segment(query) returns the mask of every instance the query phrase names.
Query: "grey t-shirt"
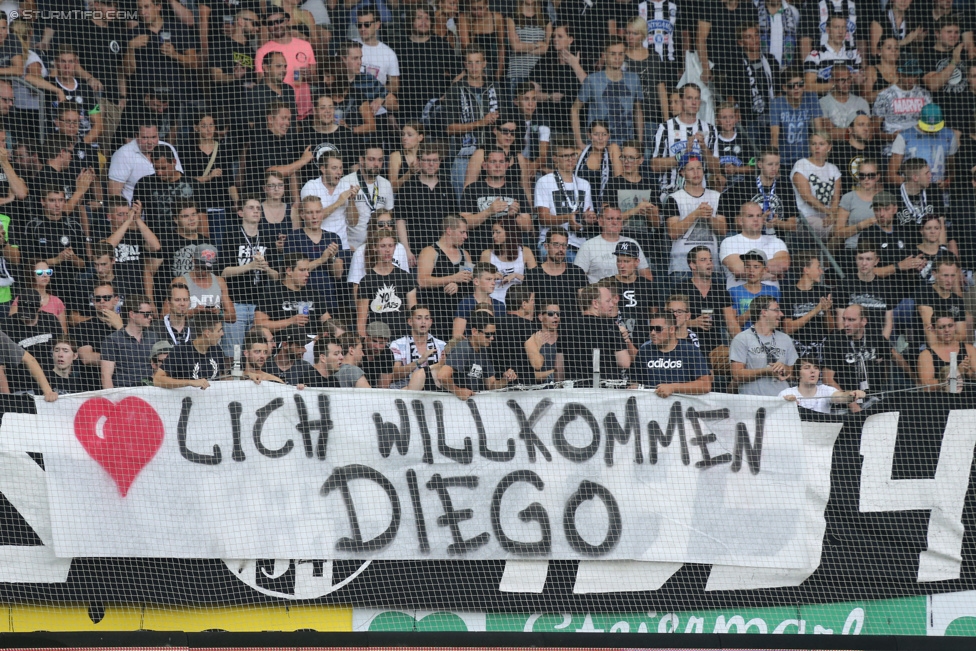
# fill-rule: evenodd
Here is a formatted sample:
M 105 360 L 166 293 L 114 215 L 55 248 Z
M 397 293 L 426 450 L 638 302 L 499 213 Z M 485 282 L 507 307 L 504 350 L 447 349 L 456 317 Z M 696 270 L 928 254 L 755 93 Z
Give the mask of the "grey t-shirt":
M 732 341 L 730 347 L 730 361 L 744 363 L 746 369 L 759 369 L 764 368 L 777 361 L 792 367 L 798 358 L 792 339 L 782 331 L 775 331 L 769 336 L 760 335 L 753 327 L 739 333 Z M 790 386 L 788 382 L 779 380 L 772 376 L 768 376 L 740 385 L 738 394 L 776 396 Z
M 355 386 L 359 378 L 364 376 L 364 372 L 357 366 L 350 364 L 342 364 L 335 375 L 340 387 L 345 388 L 351 388 Z
M 26 351 L 16 343 L 5 333 L 0 330 L 0 364 L 7 366 L 16 366 L 21 364 Z
M 485 349 L 476 351 L 466 339 L 458 343 L 448 356 L 445 363 L 453 369 L 453 379 L 456 386 L 460 388 L 466 388 L 475 392 L 484 391 L 487 387 L 486 382 L 488 378 L 494 377 L 495 371 L 491 361 Z

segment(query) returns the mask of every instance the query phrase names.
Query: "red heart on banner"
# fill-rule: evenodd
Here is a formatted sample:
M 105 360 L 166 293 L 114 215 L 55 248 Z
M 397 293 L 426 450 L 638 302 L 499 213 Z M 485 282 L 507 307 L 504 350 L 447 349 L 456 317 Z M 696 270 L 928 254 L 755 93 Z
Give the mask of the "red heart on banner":
M 164 426 L 155 409 L 148 402 L 136 397 L 128 397 L 116 404 L 105 398 L 99 397 L 86 400 L 77 411 L 74 422 L 75 436 L 89 454 L 111 477 L 124 497 L 140 472 L 152 459 L 161 447 L 164 436 Z M 103 420 L 100 433 L 97 425 Z

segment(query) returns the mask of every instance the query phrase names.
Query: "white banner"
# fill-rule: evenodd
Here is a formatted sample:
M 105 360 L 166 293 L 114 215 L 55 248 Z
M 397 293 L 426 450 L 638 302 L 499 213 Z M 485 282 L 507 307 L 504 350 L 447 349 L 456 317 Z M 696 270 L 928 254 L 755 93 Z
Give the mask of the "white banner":
M 122 557 L 292 559 L 627 560 L 811 571 L 819 565 L 831 441 L 804 438 L 795 405 L 780 400 L 722 395 L 661 399 L 648 392 L 578 390 L 478 395 L 466 403 L 446 394 L 356 390 L 302 391 L 279 385 L 223 382 L 206 390 L 149 388 L 61 397 L 56 403 L 37 402 L 38 416 L 5 415 L 0 435 L 2 453 L 43 452 L 54 549 L 58 557 Z

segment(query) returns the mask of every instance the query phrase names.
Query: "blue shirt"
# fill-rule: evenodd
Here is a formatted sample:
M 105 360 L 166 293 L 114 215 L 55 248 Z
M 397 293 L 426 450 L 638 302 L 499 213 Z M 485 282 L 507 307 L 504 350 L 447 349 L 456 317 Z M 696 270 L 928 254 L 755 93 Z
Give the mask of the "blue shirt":
M 790 170 L 795 162 L 809 154 L 808 138 L 814 118 L 822 117 L 822 111 L 816 93 L 804 93 L 800 106 L 796 108 L 792 107 L 783 97 L 775 97 L 772 102 L 770 112 L 770 126 L 780 126 L 779 142 L 772 145 L 778 145 L 783 167 Z
M 619 144 L 635 138 L 634 119 L 634 110 L 635 102 L 645 100 L 639 75 L 625 70 L 622 79 L 617 82 L 610 81 L 605 72 L 601 71 L 588 75 L 580 90 L 578 99 L 587 106 L 587 125 L 596 120 L 605 120 L 609 125 L 611 142 Z
M 758 293 L 753 294 L 743 285 L 733 287 L 727 290 L 731 297 L 732 306 L 736 310 L 736 314 L 741 316 L 747 312 L 752 302 L 756 297 L 766 295 L 774 297 L 777 302 L 781 302 L 781 293 L 778 287 L 764 283 L 762 283 L 761 288 Z M 747 328 L 751 326 L 751 320 L 742 327 Z
M 924 159 L 929 165 L 932 175 L 932 182 L 934 183 L 944 180 L 946 173 L 946 163 L 950 155 L 954 155 L 953 146 L 954 134 L 953 130 L 944 128 L 936 133 L 924 133 L 916 127 L 899 132 L 898 136 L 905 141 L 904 151 L 894 151 L 900 147 L 893 147 L 893 153 L 903 153 L 905 160 L 915 157 Z M 896 141 L 896 146 L 901 144 Z
M 285 254 L 295 252 L 303 254 L 311 261 L 318 260 L 331 243 L 336 242 L 339 252 L 343 251 L 341 239 L 337 234 L 330 231 L 322 231 L 322 237 L 318 244 L 312 242 L 303 230 L 292 230 L 285 241 Z M 308 286 L 314 291 L 321 295 L 326 302 L 327 310 L 334 313 L 338 306 L 337 297 L 330 270 L 332 266 L 331 261 L 310 272 Z
M 652 387 L 661 384 L 677 384 L 691 382 L 711 373 L 706 360 L 699 349 L 688 340 L 678 340 L 676 348 L 668 352 L 662 352 L 650 341 L 643 344 L 639 350 L 636 363 L 632 368 L 635 380 L 647 387 Z

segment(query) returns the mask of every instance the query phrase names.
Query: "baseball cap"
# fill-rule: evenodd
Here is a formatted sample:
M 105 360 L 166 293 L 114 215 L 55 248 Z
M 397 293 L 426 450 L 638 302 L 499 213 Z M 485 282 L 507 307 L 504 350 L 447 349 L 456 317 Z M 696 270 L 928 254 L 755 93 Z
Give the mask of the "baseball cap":
M 685 153 L 678 158 L 678 171 L 683 170 L 689 162 L 696 161 L 703 162 L 703 159 L 700 153 L 695 151 Z
M 366 331 L 367 336 L 379 338 L 391 338 L 391 331 L 389 326 L 385 322 L 379 321 L 374 321 L 367 326 Z
M 898 204 L 897 198 L 891 193 L 887 191 L 880 191 L 872 198 L 872 207 L 885 207 Z
M 739 256 L 742 261 L 756 260 L 760 261 L 765 265 L 767 262 L 767 257 L 765 253 L 761 250 L 757 249 L 752 249 Z
M 213 246 L 209 244 L 201 244 L 196 246 L 194 252 L 193 259 L 200 262 L 208 268 L 211 268 L 217 260 L 218 254 L 217 249 Z
M 638 244 L 634 242 L 624 241 L 619 241 L 616 245 L 613 255 L 618 256 L 622 256 L 636 258 L 640 258 L 641 250 Z
M 317 165 L 323 165 L 325 159 L 329 156 L 339 156 L 339 150 L 332 144 L 328 142 L 324 142 L 317 146 L 314 151 L 314 159 Z
M 160 354 L 169 353 L 174 347 L 170 341 L 166 340 L 161 340 L 152 345 L 150 359 L 153 360 L 157 358 Z
M 304 347 L 309 341 L 305 328 L 301 326 L 293 325 L 276 332 L 275 338 L 278 343 L 287 343 L 296 344 Z
M 917 58 L 907 57 L 898 61 L 897 72 L 900 74 L 910 76 L 921 76 L 924 72 Z
M 922 109 L 917 125 L 920 130 L 927 133 L 936 133 L 943 129 L 945 125 L 943 114 L 941 108 L 936 104 L 927 104 Z

